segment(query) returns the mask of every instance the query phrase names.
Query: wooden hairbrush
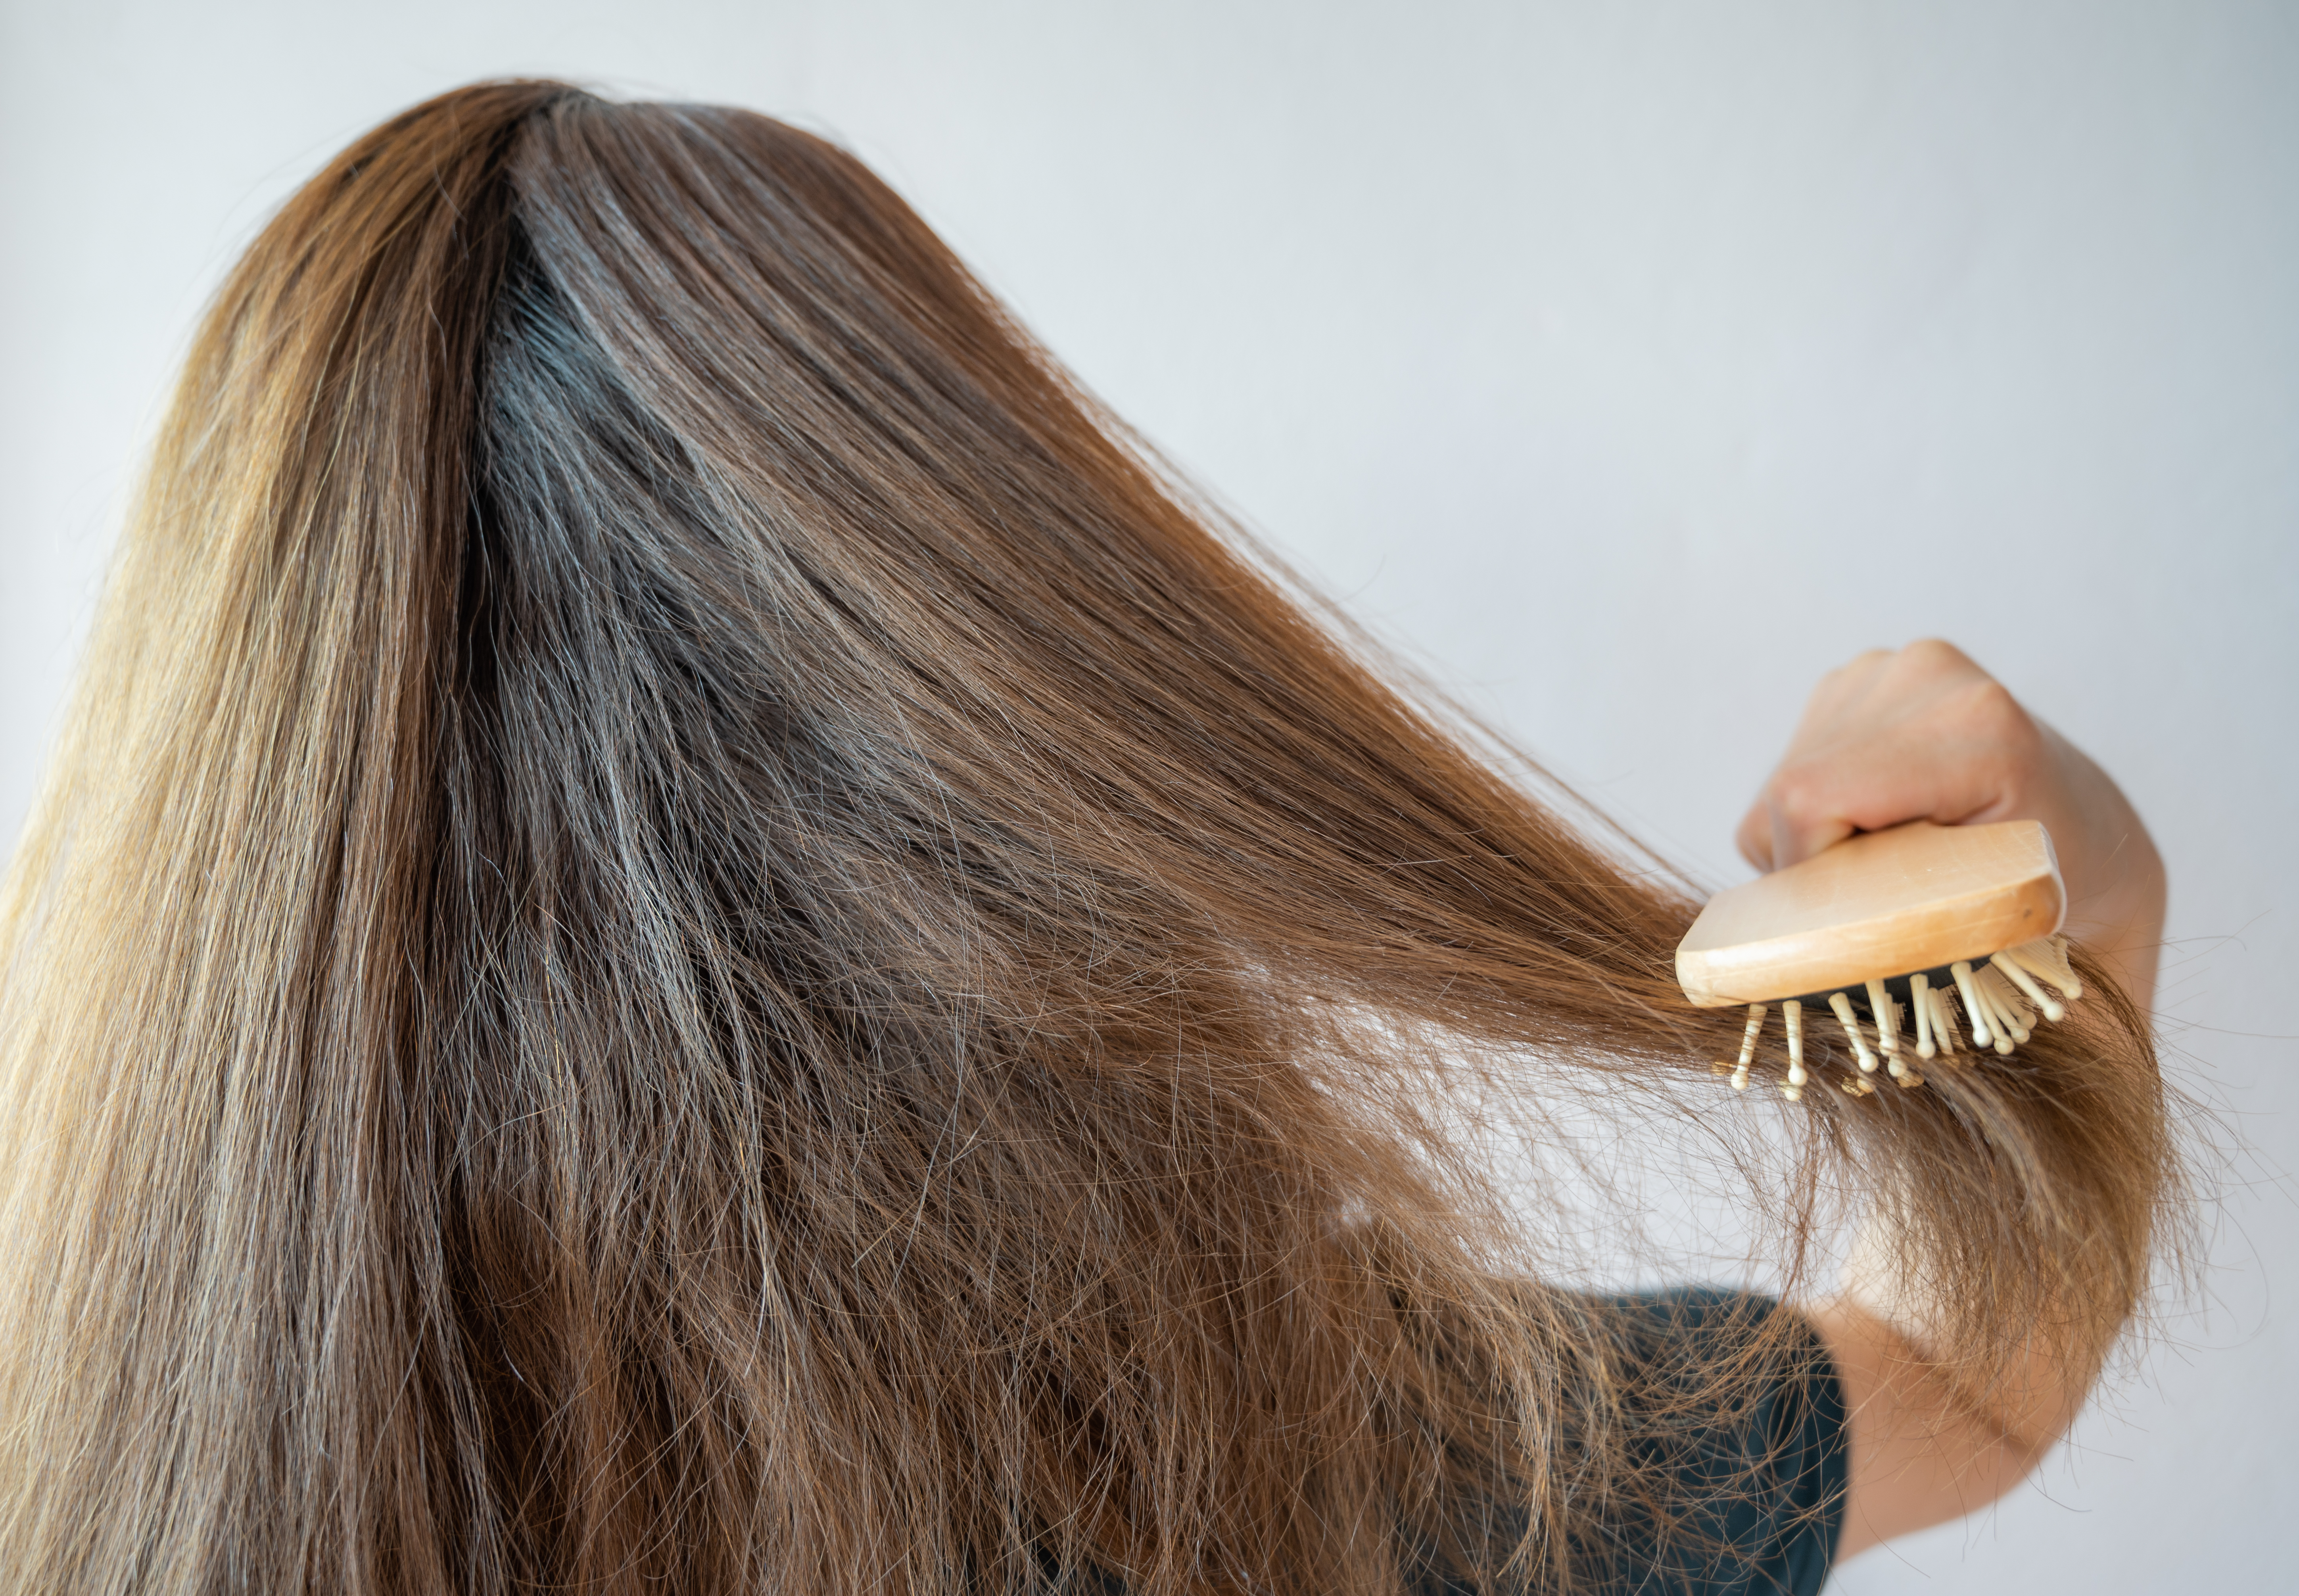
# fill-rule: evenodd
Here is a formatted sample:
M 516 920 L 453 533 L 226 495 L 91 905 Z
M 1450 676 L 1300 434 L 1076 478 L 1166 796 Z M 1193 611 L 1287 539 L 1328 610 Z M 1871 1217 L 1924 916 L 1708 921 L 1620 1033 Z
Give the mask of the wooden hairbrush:
M 2059 935 L 2066 898 L 2049 835 L 2040 822 L 2026 820 L 1948 827 L 1921 820 L 1851 837 L 1803 861 L 1716 894 L 1677 947 L 1676 972 L 1688 1000 L 1700 1008 L 1747 1004 L 1749 1014 L 1737 1063 L 1712 1066 L 1745 1090 L 1769 1005 L 1782 1006 L 1789 1064 L 1781 1093 L 1797 1101 L 1809 1078 L 1804 1061 L 1803 1010 L 1814 1002 L 1832 1011 L 1859 1063 L 1838 1085 L 1855 1097 L 1875 1090 L 1871 1077 L 1880 1067 L 1903 1088 L 1923 1084 L 1909 1053 L 1954 1065 L 1966 1046 L 2007 1054 L 2029 1037 L 2038 1016 L 2056 1022 L 2082 991 Z

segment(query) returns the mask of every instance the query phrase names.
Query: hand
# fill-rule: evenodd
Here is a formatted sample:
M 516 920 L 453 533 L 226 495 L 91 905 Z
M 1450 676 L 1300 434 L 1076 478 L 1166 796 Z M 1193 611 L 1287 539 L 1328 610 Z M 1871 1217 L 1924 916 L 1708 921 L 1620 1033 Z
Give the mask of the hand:
M 2033 818 L 2051 834 L 2069 898 L 2068 933 L 2109 961 L 2128 994 L 2145 1010 L 2152 1002 L 2167 891 L 2162 863 L 2137 812 L 2103 770 L 2072 744 L 2025 711 L 2004 686 L 1948 643 L 1926 639 L 1897 651 L 1872 650 L 1822 678 L 1785 754 L 1738 829 L 1737 844 L 1750 861 L 1766 871 L 1796 862 L 1852 834 L 1921 818 L 1949 825 Z

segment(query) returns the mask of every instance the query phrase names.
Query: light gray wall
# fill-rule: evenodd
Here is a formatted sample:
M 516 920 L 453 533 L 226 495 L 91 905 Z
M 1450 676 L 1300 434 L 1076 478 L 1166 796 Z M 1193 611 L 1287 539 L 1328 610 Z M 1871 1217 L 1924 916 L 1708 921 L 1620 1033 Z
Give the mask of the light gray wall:
M 2040 1480 L 1985 1518 L 1872 1555 L 1838 1576 L 1843 1592 L 2266 1589 L 2283 1584 L 2299 1404 L 2299 1211 L 2295 1213 L 2299 842 L 2299 8 L 2227 3 L 1369 4 L 746 4 L 395 0 L 391 5 L 4 2 L 0 20 L 0 825 L 21 817 L 85 621 L 129 469 L 203 294 L 263 213 L 337 145 L 390 110 L 471 77 L 529 71 L 768 109 L 837 135 L 879 165 L 1098 389 L 1324 581 L 1599 800 L 1721 882 L 1739 877 L 1728 834 L 1816 674 L 1862 647 L 1939 633 L 1960 642 L 2118 775 L 2155 830 L 2175 881 L 2164 1016 L 2172 1072 L 2249 1144 L 2230 1168 L 2207 1290 Z

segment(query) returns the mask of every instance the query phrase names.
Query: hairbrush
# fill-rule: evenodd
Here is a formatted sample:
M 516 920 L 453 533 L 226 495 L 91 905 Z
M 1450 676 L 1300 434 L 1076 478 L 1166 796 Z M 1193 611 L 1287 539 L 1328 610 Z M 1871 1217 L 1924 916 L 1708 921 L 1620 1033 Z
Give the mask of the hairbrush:
M 1697 1007 L 1747 1006 L 1748 1017 L 1737 1062 L 1711 1066 L 1745 1090 L 1771 1004 L 1782 1008 L 1789 1063 L 1780 1092 L 1797 1101 L 1809 1078 L 1804 1058 L 1805 1009 L 1829 1010 L 1848 1041 L 1859 1068 L 1838 1084 L 1855 1097 L 1872 1092 L 1880 1068 L 1902 1088 L 1923 1085 L 1914 1059 L 1961 1064 L 1967 1049 L 2008 1054 L 2029 1038 L 2038 1018 L 2057 1022 L 2082 992 L 2060 936 L 2066 896 L 2049 836 L 2040 822 L 2021 820 L 1957 827 L 1917 821 L 1848 838 L 1808 859 L 1714 896 L 1677 948 L 1676 973 L 1687 998 Z

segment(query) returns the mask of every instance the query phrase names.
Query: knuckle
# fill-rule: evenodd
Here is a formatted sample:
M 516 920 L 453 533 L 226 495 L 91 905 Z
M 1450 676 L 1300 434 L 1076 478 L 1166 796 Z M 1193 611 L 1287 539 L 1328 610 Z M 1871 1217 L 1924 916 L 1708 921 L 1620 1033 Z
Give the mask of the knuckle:
M 1847 689 L 1888 668 L 1892 656 L 1890 651 L 1879 648 L 1864 651 L 1823 674 L 1815 691 L 1815 697 Z
M 1982 677 L 1957 695 L 1960 714 L 1972 729 L 1992 741 L 2018 744 L 2035 737 L 2033 722 L 2011 692 L 1994 678 Z
M 1938 637 L 1925 637 L 1911 642 L 1899 651 L 1898 661 L 1911 673 L 1928 678 L 1966 674 L 1983 674 L 1971 658 L 1954 644 Z
M 1825 807 L 1825 776 L 1810 764 L 1801 761 L 1782 767 L 1773 777 L 1768 794 L 1772 810 L 1792 827 L 1799 828 L 1822 817 Z

